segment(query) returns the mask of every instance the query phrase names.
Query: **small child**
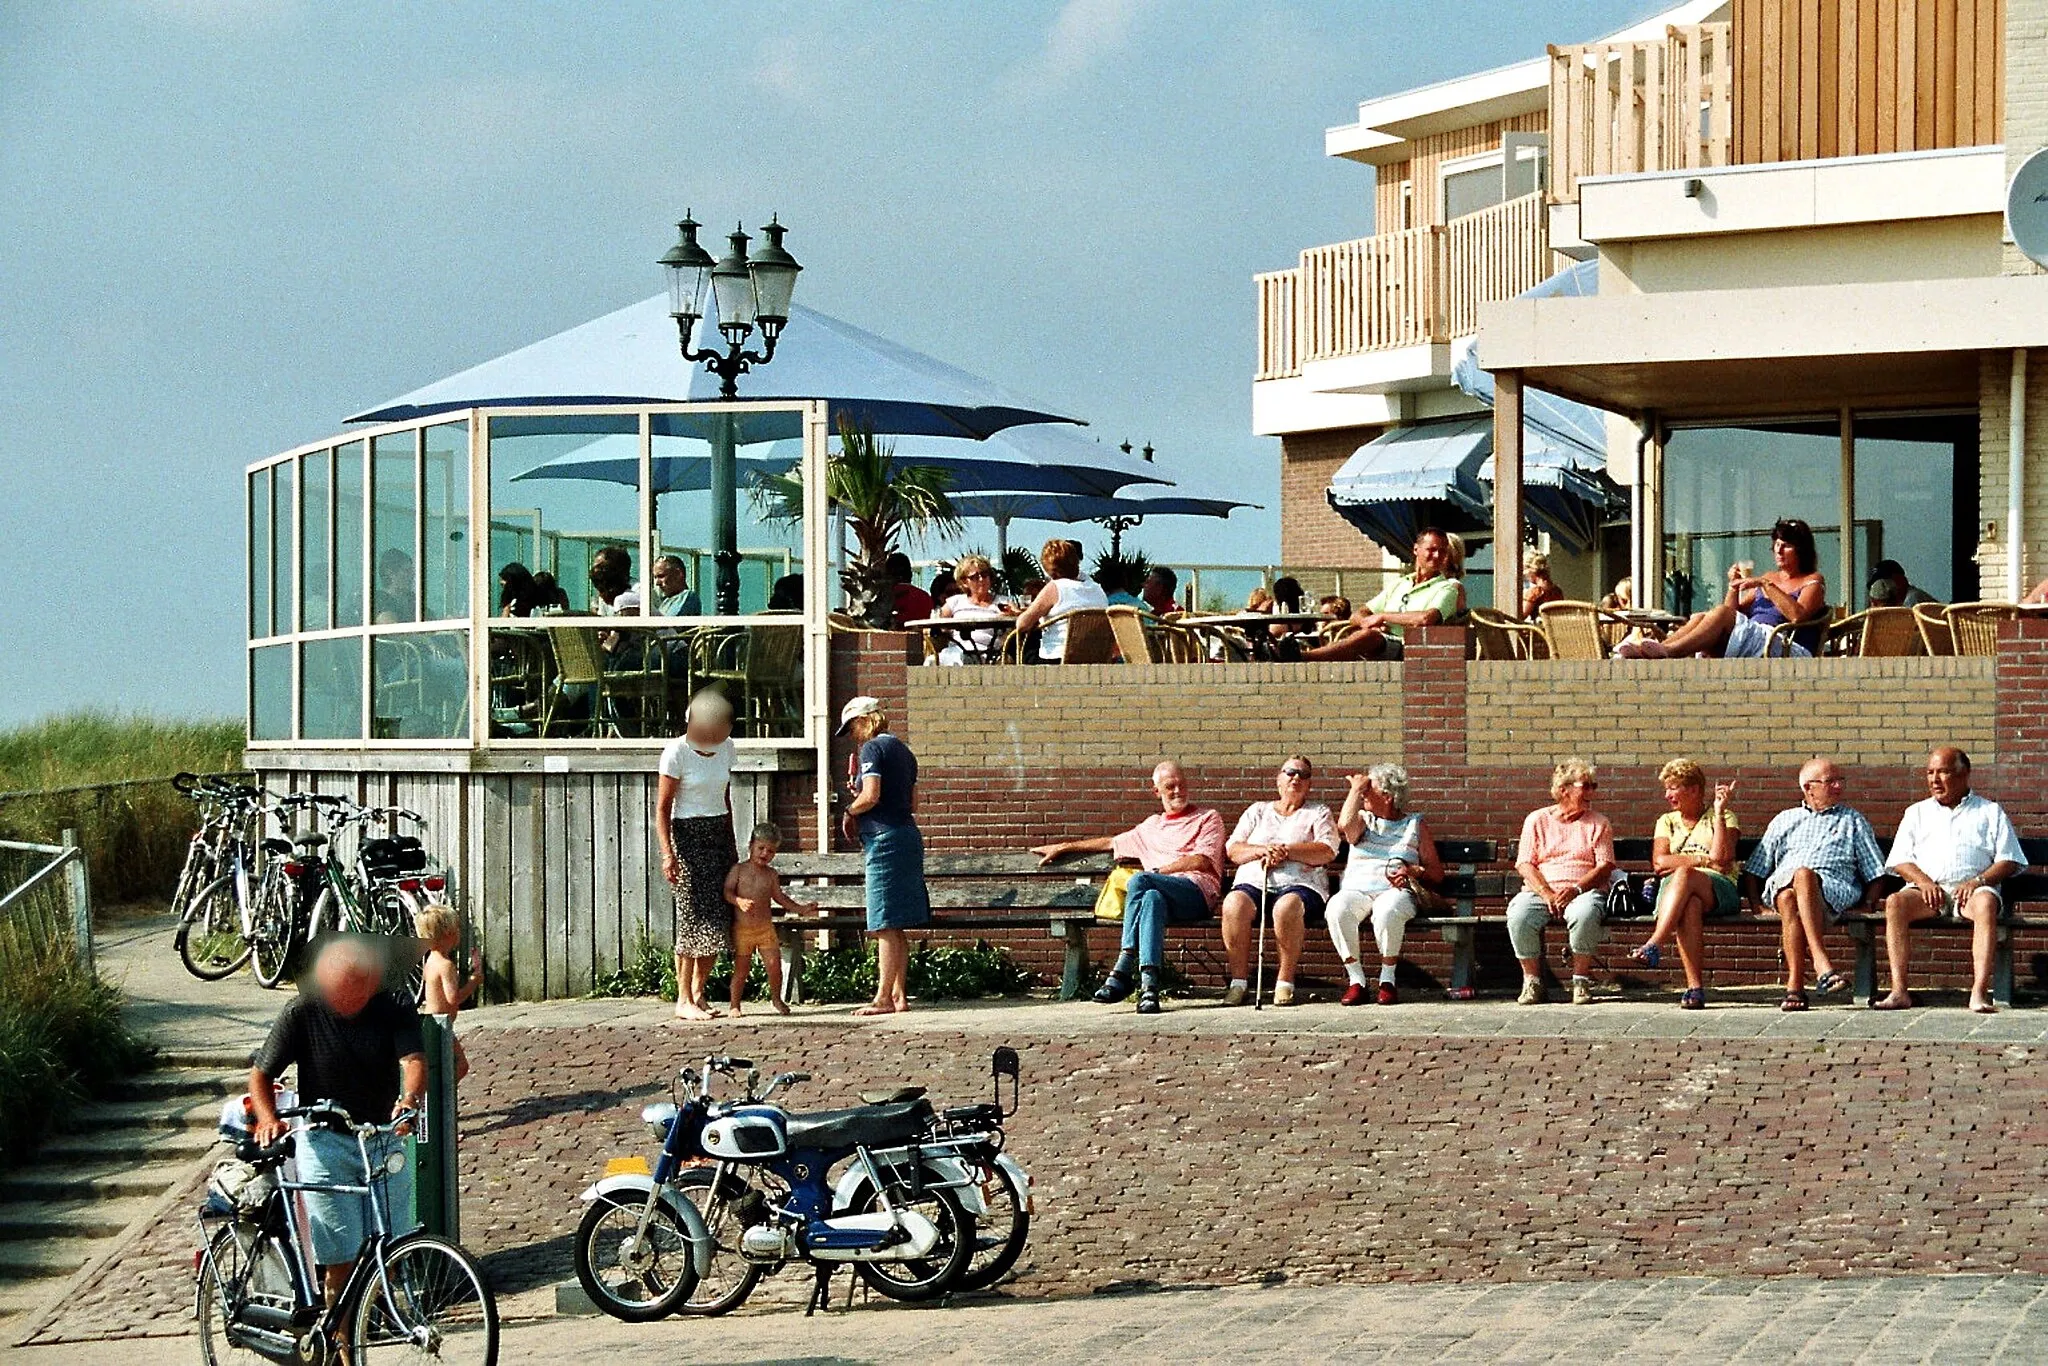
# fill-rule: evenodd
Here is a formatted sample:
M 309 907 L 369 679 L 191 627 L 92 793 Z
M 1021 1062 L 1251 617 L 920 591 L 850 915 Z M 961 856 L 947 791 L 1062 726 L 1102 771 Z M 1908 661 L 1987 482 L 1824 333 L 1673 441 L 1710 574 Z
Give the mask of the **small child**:
M 458 986 L 456 966 L 452 956 L 461 942 L 461 925 L 455 911 L 448 906 L 437 905 L 424 908 L 415 918 L 417 936 L 428 944 L 429 950 L 423 966 L 423 990 L 422 1013 L 445 1016 L 451 1026 L 461 1006 L 475 991 L 482 978 L 481 949 L 472 947 L 469 981 Z M 454 1044 L 457 1081 L 461 1080 L 470 1070 L 465 1051 L 458 1039 Z
M 790 1013 L 783 997 L 780 945 L 772 920 L 772 906 L 776 903 L 793 912 L 816 914 L 819 904 L 796 902 L 785 894 L 773 863 L 781 841 L 780 829 L 771 822 L 761 822 L 751 833 L 747 860 L 736 865 L 727 876 L 724 887 L 725 900 L 735 908 L 733 967 L 731 1005 L 734 1016 L 742 1013 L 742 1003 L 753 954 L 758 950 L 764 961 L 771 1004 L 779 1014 Z

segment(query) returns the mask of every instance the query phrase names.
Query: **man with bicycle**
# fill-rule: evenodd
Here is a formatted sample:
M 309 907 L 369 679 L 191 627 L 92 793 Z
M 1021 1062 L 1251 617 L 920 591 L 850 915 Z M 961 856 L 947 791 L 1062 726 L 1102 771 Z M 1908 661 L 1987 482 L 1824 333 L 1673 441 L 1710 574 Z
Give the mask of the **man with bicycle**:
M 272 1084 L 287 1066 L 297 1065 L 297 1089 L 302 1102 L 330 1101 L 359 1123 L 377 1123 L 422 1106 L 427 1084 L 419 1015 L 384 989 L 384 953 L 363 939 L 337 936 L 320 947 L 310 978 L 312 987 L 282 1009 L 251 1071 L 249 1091 L 256 1142 L 267 1147 L 285 1134 L 289 1126 L 278 1117 Z M 304 1198 L 313 1249 L 330 1305 L 340 1295 L 373 1222 L 363 1196 L 309 1191 Z M 354 1136 L 316 1123 L 301 1131 L 294 1155 L 300 1181 L 360 1186 L 366 1178 Z M 411 1231 L 413 1176 L 410 1164 L 381 1183 L 392 1237 Z M 369 1159 L 374 1165 L 399 1146 L 396 1137 L 379 1137 L 369 1144 Z

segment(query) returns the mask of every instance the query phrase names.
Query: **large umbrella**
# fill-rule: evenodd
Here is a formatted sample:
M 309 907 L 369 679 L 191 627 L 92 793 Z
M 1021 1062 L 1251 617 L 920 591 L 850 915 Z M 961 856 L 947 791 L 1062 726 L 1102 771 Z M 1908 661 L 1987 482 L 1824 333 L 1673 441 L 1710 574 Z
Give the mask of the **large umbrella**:
M 1075 523 L 1086 521 L 1100 522 L 1112 529 L 1112 553 L 1120 553 L 1120 534 L 1149 516 L 1199 516 L 1225 518 L 1239 508 L 1259 506 L 1234 500 L 1198 496 L 1176 490 L 1143 489 L 1110 496 L 1063 493 L 1000 491 L 956 493 L 950 498 L 956 512 L 964 518 L 987 518 L 996 524 L 999 561 L 1007 550 L 1009 523 L 1017 519 Z

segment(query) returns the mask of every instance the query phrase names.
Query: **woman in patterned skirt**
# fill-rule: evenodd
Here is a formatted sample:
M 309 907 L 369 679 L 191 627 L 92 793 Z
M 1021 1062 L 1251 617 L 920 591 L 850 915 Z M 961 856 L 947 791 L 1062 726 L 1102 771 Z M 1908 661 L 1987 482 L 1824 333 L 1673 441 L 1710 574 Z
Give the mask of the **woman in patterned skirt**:
M 678 990 L 676 1017 L 703 1021 L 717 1016 L 706 1000 L 706 982 L 716 956 L 729 945 L 733 914 L 722 893 L 726 876 L 737 860 L 731 816 L 730 779 L 735 757 L 732 706 L 720 692 L 708 688 L 693 696 L 687 711 L 685 733 L 666 746 L 660 759 L 655 832 L 661 853 L 663 876 L 674 888 L 674 942 Z

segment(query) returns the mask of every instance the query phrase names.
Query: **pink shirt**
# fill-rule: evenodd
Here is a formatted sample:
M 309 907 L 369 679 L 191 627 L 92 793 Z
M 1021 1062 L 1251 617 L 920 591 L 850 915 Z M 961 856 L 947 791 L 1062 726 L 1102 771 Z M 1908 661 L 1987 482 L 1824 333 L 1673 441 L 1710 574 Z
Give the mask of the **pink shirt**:
M 1112 854 L 1117 859 L 1136 859 L 1149 872 L 1182 858 L 1198 854 L 1209 861 L 1209 867 L 1172 874 L 1194 881 L 1213 910 L 1221 891 L 1219 871 L 1226 861 L 1225 832 L 1221 815 L 1213 809 L 1189 807 L 1174 817 L 1158 812 L 1132 829 L 1112 837 Z
M 1598 865 L 1614 863 L 1612 828 L 1606 817 L 1588 807 L 1577 819 L 1566 820 L 1554 805 L 1533 811 L 1524 820 L 1516 858 L 1517 865 L 1533 864 L 1552 887 L 1567 887 L 1583 883 Z

